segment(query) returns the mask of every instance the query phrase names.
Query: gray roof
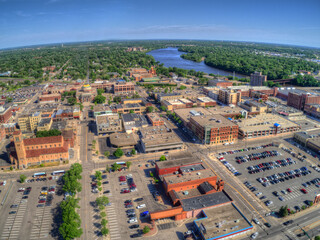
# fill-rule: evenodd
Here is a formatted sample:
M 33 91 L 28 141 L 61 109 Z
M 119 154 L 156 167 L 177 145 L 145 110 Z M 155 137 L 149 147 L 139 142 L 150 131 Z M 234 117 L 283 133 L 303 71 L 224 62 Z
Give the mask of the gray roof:
M 214 190 L 213 186 L 206 181 L 199 185 L 199 187 L 198 187 L 200 192 L 203 194 L 205 194 L 210 191 Z
M 213 206 L 218 205 L 232 201 L 232 199 L 223 191 L 221 192 L 217 192 L 210 194 L 198 196 L 191 198 L 183 199 L 181 200 L 182 206 L 184 211 L 190 211 L 198 209 L 200 209 Z

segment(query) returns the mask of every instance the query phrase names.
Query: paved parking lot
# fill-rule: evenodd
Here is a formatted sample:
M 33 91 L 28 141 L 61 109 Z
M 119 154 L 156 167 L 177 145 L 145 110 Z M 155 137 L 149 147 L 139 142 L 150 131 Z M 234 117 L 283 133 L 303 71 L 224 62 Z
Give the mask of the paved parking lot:
M 27 183 L 21 184 L 15 181 L 14 182 L 8 181 L 6 186 L 1 186 L 0 190 L 2 190 L 0 197 L 0 201 L 2 201 L 6 193 L 9 191 L 7 199 L 2 207 L 0 207 L 0 240 L 11 239 L 28 239 L 32 240 L 39 239 L 54 239 L 57 235 L 57 226 L 54 219 L 56 216 L 55 212 L 57 211 L 58 205 L 61 201 L 63 197 L 57 194 L 49 194 L 53 197 L 51 205 L 44 204 L 37 208 L 41 189 L 43 187 L 56 186 L 56 193 L 58 192 L 60 188 L 55 180 L 48 180 L 46 181 Z M 26 188 L 31 186 L 32 188 L 30 192 L 27 196 L 24 192 L 17 192 L 20 187 Z M 11 208 L 12 205 L 18 205 L 17 207 Z M 22 198 L 28 196 L 27 200 Z M 11 212 L 16 212 L 14 213 L 8 214 Z M 12 183 L 12 187 L 10 187 Z
M 241 182 L 248 182 L 252 184 L 247 187 L 249 194 L 258 195 L 254 197 L 258 200 L 264 203 L 269 200 L 274 203 L 268 206 L 273 211 L 277 211 L 282 206 L 288 205 L 288 207 L 293 211 L 295 206 L 301 207 L 306 204 L 305 200 L 314 200 L 315 195 L 320 193 L 320 189 L 313 184 L 302 186 L 303 183 L 309 182 L 314 179 L 320 177 L 319 173 L 310 167 L 310 164 L 306 161 L 301 161 L 296 157 L 292 156 L 291 151 L 287 152 L 277 147 L 272 146 L 264 148 L 247 151 L 239 152 L 232 154 L 224 155 L 225 160 L 233 166 L 238 172 L 242 173 L 242 175 L 238 177 Z M 281 182 L 264 187 L 257 179 L 262 178 L 266 178 L 275 174 L 282 173 L 301 168 L 305 168 L 312 173 L 307 175 L 298 177 L 285 179 Z M 275 167 L 271 169 L 255 173 L 249 174 L 248 166 L 255 166 L 264 163 L 268 163 L 290 158 L 293 163 L 284 165 L 276 164 L 280 167 Z M 236 157 L 265 152 L 266 151 L 276 151 L 282 155 L 272 156 L 255 160 L 244 162 L 240 164 L 236 162 Z M 303 188 L 307 190 L 306 194 L 301 191 Z M 278 192 L 279 196 L 275 196 L 274 191 Z M 257 190 L 251 190 L 253 186 Z M 291 192 L 286 191 L 290 187 Z

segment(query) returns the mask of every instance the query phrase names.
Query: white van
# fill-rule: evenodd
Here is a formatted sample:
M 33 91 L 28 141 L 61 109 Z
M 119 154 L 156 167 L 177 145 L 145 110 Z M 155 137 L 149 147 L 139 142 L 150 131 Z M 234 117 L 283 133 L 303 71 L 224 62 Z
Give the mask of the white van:
M 140 204 L 142 205 L 137 206 L 137 209 L 144 208 L 147 206 L 144 204 Z

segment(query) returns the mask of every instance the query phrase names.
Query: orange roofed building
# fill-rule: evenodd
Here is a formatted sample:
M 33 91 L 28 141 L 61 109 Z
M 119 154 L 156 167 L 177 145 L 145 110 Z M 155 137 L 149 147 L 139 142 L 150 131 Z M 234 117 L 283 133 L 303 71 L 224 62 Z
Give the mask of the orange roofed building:
M 171 199 L 173 207 L 165 210 L 151 212 L 150 217 L 152 221 L 165 218 L 171 218 L 175 220 L 180 220 L 195 217 L 199 215 L 203 209 L 207 209 L 232 202 L 232 199 L 223 191 L 224 187 L 224 180 L 218 180 L 217 176 L 209 169 L 208 169 L 202 164 L 201 160 L 197 160 L 192 158 L 186 158 L 184 159 L 170 160 L 156 163 L 156 171 L 159 177 L 162 181 L 165 192 Z
M 32 165 L 38 165 L 44 163 L 60 161 L 69 159 L 69 142 L 65 141 L 63 136 L 56 136 L 36 138 L 27 139 L 23 139 L 21 131 L 17 131 L 13 133 L 13 140 L 10 145 L 8 152 L 10 159 L 11 163 L 17 167 L 15 168 L 26 168 Z

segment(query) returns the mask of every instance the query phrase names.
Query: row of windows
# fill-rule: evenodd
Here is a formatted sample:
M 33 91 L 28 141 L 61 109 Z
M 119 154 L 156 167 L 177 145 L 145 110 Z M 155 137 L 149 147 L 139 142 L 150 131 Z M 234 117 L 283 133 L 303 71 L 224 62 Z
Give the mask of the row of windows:
M 61 147 L 61 144 L 56 144 L 52 145 L 49 145 L 49 148 L 56 147 Z M 37 146 L 33 147 L 27 147 L 27 150 L 39 149 L 39 147 Z M 47 148 L 48 148 L 48 145 L 45 145 L 44 148 L 42 144 L 40 147 L 40 149 Z

